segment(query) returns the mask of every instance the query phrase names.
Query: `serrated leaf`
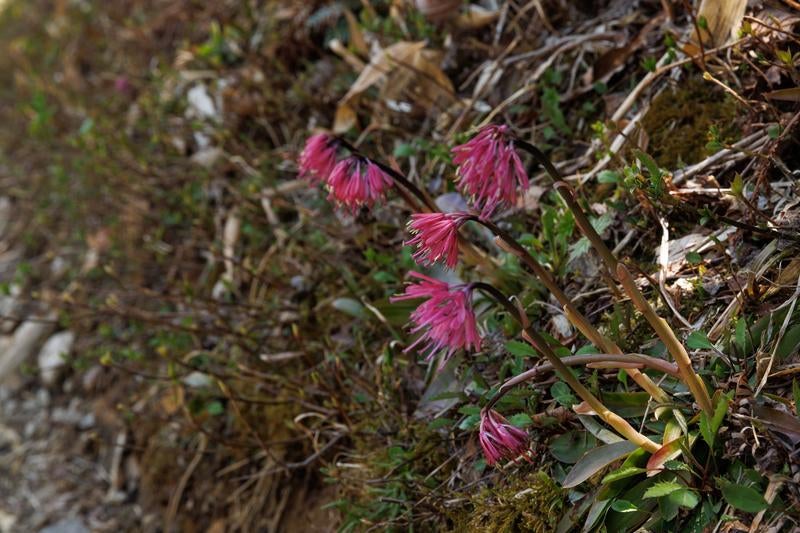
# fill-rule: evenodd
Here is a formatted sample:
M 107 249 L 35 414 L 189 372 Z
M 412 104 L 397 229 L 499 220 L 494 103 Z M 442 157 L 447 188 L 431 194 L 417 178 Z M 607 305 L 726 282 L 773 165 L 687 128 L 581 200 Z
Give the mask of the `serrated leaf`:
M 666 496 L 685 487 L 676 482 L 670 481 L 662 481 L 655 483 L 645 491 L 643 498 L 657 498 Z
M 680 461 L 674 460 L 667 460 L 663 465 L 665 469 L 672 471 L 691 471 L 690 467 L 686 464 Z
M 721 489 L 725 500 L 732 506 L 739 510 L 750 513 L 755 513 L 767 508 L 768 504 L 760 494 L 753 488 L 731 483 L 727 483 Z
M 708 338 L 705 332 L 699 331 L 694 331 L 690 333 L 686 340 L 686 346 L 690 349 L 714 349 L 714 346 Z
M 534 423 L 530 416 L 524 413 L 518 413 L 514 415 L 509 417 L 508 416 L 508 421 L 516 427 L 520 428 L 524 428 L 528 427 Z
M 552 397 L 561 405 L 565 407 L 570 408 L 579 401 L 576 399 L 568 385 L 562 381 L 558 381 L 552 385 L 550 391 Z
M 627 455 L 638 448 L 636 445 L 628 441 L 622 441 L 609 444 L 592 449 L 582 456 L 567 475 L 562 483 L 563 488 L 570 488 L 575 487 L 613 462 Z
M 629 466 L 631 467 L 624 467 L 614 471 L 608 474 L 602 479 L 601 483 L 606 484 L 622 479 L 635 476 L 640 474 L 646 472 L 646 468 L 635 467 Z
M 478 425 L 480 421 L 480 415 L 469 415 L 459 424 L 458 428 L 462 430 L 470 430 L 475 429 Z

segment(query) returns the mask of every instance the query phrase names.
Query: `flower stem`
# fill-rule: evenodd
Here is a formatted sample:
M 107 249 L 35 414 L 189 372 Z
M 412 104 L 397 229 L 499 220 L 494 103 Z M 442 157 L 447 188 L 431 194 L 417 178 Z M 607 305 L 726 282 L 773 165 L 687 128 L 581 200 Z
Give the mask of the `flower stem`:
M 591 323 L 577 308 L 572 301 L 559 286 L 549 271 L 542 266 L 524 247 L 509 234 L 491 222 L 482 220 L 477 217 L 470 218 L 483 225 L 497 236 L 495 242 L 504 250 L 515 255 L 532 270 L 534 274 L 563 307 L 567 319 L 591 342 L 596 346 L 606 352 L 616 354 L 623 354 L 622 350 L 612 341 L 600 333 Z M 645 374 L 636 369 L 625 369 L 631 378 L 653 397 L 657 401 L 665 404 L 668 400 L 667 394 Z
M 574 191 L 563 179 L 561 175 L 546 155 L 534 145 L 517 138 L 514 142 L 517 146 L 530 154 L 538 163 L 542 165 L 554 182 L 554 186 L 572 213 L 580 231 L 588 239 L 595 250 L 600 256 L 605 266 L 604 278 L 614 294 L 619 296 L 619 292 L 612 279 L 618 262 L 612 253 L 605 244 L 575 199 Z
M 694 370 L 688 353 L 666 321 L 659 317 L 638 288 L 629 272 L 623 265 L 619 264 L 617 268 L 617 276 L 626 292 L 636 307 L 644 316 L 650 324 L 675 360 L 684 381 L 702 410 L 711 415 L 713 411 L 712 403 L 704 383 Z
M 543 338 L 527 324 L 527 320 L 513 304 L 499 291 L 492 286 L 484 283 L 474 283 L 473 287 L 483 291 L 488 294 L 505 308 L 523 327 L 522 337 L 545 357 L 562 379 L 572 388 L 574 392 L 592 408 L 596 414 L 628 440 L 652 453 L 654 453 L 660 449 L 659 445 L 637 431 L 624 419 L 612 412 L 579 381 L 571 372 L 567 366 L 552 350 Z

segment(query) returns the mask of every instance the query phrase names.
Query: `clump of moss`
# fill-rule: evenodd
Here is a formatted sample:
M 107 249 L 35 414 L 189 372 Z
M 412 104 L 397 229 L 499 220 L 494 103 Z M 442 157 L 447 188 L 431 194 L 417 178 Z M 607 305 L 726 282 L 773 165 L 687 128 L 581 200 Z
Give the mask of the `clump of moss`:
M 555 530 L 565 505 L 565 493 L 545 472 L 536 472 L 510 482 L 506 485 L 484 490 L 472 499 L 473 510 L 457 529 L 467 531 L 518 532 L 547 532 Z
M 734 120 L 736 116 L 736 102 L 721 90 L 699 77 L 695 77 L 687 80 L 684 84 L 665 91 L 655 98 L 642 121 L 642 125 L 649 137 L 648 152 L 661 167 L 671 169 L 683 164 L 697 163 L 706 156 L 706 145 L 709 140 L 709 130 L 713 126 L 719 130 L 719 138 L 724 141 L 730 141 L 738 134 Z

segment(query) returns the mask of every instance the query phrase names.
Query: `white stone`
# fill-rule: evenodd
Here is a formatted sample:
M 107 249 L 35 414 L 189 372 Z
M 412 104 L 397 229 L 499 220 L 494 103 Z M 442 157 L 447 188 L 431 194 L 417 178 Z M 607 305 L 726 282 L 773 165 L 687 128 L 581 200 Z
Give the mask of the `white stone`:
M 74 333 L 70 331 L 62 331 L 50 337 L 39 352 L 38 359 L 38 364 L 41 378 L 44 383 L 49 386 L 53 385 L 57 379 L 61 368 L 64 366 L 65 362 L 64 356 L 69 355 L 73 345 L 75 337 Z
M 34 351 L 43 338 L 53 330 L 52 316 L 41 320 L 29 320 L 25 322 L 16 329 L 12 338 L 11 344 L 0 353 L 0 382 L 4 381 L 9 378 L 16 369 L 34 353 Z

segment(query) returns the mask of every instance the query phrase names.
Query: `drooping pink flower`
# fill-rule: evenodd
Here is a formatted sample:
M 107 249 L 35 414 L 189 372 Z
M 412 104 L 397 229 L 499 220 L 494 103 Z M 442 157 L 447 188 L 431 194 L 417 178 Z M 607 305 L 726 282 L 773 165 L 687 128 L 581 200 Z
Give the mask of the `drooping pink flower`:
M 528 434 L 524 431 L 511 425 L 506 418 L 492 409 L 482 411 L 479 432 L 479 441 L 488 465 L 493 465 L 502 458 L 515 459 L 521 455 L 527 458 L 528 444 Z
M 385 196 L 387 189 L 392 186 L 392 179 L 372 161 L 358 156 L 351 156 L 337 163 L 331 172 L 327 180 L 330 193 L 329 199 L 353 211 L 363 205 L 370 207 Z
M 424 213 L 412 214 L 407 227 L 414 236 L 403 244 L 411 246 L 416 246 L 417 250 L 413 255 L 414 260 L 420 264 L 430 265 L 443 259 L 448 268 L 454 269 L 458 260 L 458 228 L 469 219 L 469 213 L 456 213 Z
M 408 352 L 420 346 L 420 352 L 425 353 L 427 361 L 444 350 L 444 355 L 441 360 L 440 369 L 458 349 L 478 350 L 481 341 L 477 328 L 475 315 L 472 306 L 471 288 L 468 284 L 452 285 L 416 272 L 410 272 L 410 276 L 421 281 L 407 285 L 405 293 L 391 298 L 391 302 L 421 298 L 426 298 L 410 316 L 412 324 L 411 333 L 423 332 L 418 339 L 404 351 Z
M 526 191 L 529 186 L 529 180 L 525 169 L 515 148 L 510 129 L 506 126 L 488 125 L 483 128 L 469 141 L 452 149 L 454 163 L 458 166 L 458 189 L 473 200 L 479 210 L 481 218 L 487 219 L 499 205 L 512 205 L 516 203 L 519 187 Z
M 299 162 L 300 176 L 315 182 L 326 180 L 333 170 L 336 163 L 336 141 L 328 135 L 322 133 L 313 135 L 307 139 L 305 146 L 299 157 Z

